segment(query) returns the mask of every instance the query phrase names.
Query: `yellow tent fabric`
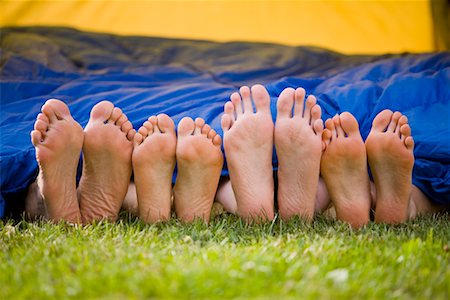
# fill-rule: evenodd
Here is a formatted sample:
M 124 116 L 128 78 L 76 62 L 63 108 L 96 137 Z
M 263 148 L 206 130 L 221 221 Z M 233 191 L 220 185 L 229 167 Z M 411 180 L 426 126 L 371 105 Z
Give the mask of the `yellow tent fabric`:
M 429 0 L 389 1 L 322 1 L 318 0 L 298 1 L 158 1 L 144 0 L 118 1 L 90 0 L 86 1 L 74 0 L 39 1 L 3 0 L 0 4 L 0 26 L 25 26 L 36 25 L 73 27 L 83 30 L 131 35 L 143 35 L 176 38 L 203 39 L 219 41 L 256 41 L 280 43 L 290 45 L 307 45 L 323 47 L 348 54 L 363 53 L 371 54 L 407 52 L 426 52 L 435 50 L 433 44 L 433 31 Z

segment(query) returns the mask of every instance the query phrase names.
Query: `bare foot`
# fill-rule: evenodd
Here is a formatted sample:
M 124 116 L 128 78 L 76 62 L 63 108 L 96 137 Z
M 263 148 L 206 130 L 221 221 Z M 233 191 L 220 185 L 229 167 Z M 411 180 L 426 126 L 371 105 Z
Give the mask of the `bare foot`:
M 322 152 L 322 142 L 323 122 L 321 119 L 321 108 L 316 103 L 315 97 L 311 95 L 306 99 L 306 107 L 304 107 L 305 90 L 301 88 L 295 90 L 291 88 L 287 88 L 280 94 L 277 104 L 277 115 L 274 138 L 278 159 L 278 202 L 279 212 L 282 219 L 287 220 L 296 215 L 311 221 L 313 217 L 320 170 L 320 163 Z
M 398 223 L 405 222 L 408 218 L 408 211 L 412 188 L 412 171 L 414 163 L 414 157 L 413 152 L 414 144 L 407 118 L 399 112 L 394 113 L 389 110 L 384 110 L 377 115 L 374 120 L 371 131 L 366 141 L 366 146 L 369 164 L 373 175 L 376 189 L 376 198 L 375 221 L 386 223 Z
M 160 114 L 149 118 L 138 131 L 134 138 L 133 162 L 134 180 L 136 187 L 138 202 L 139 216 L 147 223 L 169 220 L 171 212 L 172 178 L 176 160 L 175 161 L 176 142 L 175 125 L 170 117 L 164 114 Z
M 209 125 L 205 124 L 204 119 L 198 118 L 194 121 L 190 118 L 185 117 L 181 120 L 178 126 L 178 138 L 176 150 L 176 154 L 178 173 L 174 189 L 174 205 L 177 216 L 181 221 L 191 222 L 198 217 L 207 223 L 209 221 L 211 210 L 218 185 L 223 164 L 223 155 L 221 149 L 221 138 Z
M 37 181 L 38 186 L 44 201 L 48 218 L 54 221 L 64 220 L 70 222 L 77 223 L 81 221 L 80 211 L 76 191 L 76 176 L 77 168 L 83 143 L 83 131 L 81 127 L 72 117 L 66 104 L 59 100 L 51 99 L 46 102 L 42 108 L 42 113 L 39 114 L 34 125 L 34 129 L 31 133 L 31 139 L 36 151 L 36 157 L 39 167 L 39 173 Z
M 218 189 L 216 195 L 215 201 L 221 205 L 225 211 L 229 213 L 236 214 L 237 212 L 237 203 L 236 198 L 233 191 L 230 179 L 228 178 L 227 178 L 220 181 Z
M 111 102 L 103 101 L 94 106 L 92 110 L 90 119 L 85 129 L 85 135 L 83 147 L 83 171 L 78 190 L 80 197 L 80 208 L 84 223 L 90 223 L 95 220 L 108 219 L 112 221 L 116 220 L 123 201 L 129 186 L 132 169 L 131 157 L 133 148 L 132 142 L 135 132 L 126 116 L 120 109 L 115 107 Z
M 240 89 L 240 94 L 232 93 L 230 101 L 225 104 L 222 119 L 222 128 L 224 132 L 224 146 L 231 182 L 237 202 L 237 213 L 247 221 L 273 220 L 274 214 L 274 187 L 272 161 L 274 127 L 270 109 L 270 97 L 263 85 L 254 85 L 251 90 L 245 86 Z M 256 108 L 256 112 L 253 111 L 253 102 Z
M 331 200 L 335 206 L 337 218 L 348 223 L 353 227 L 357 228 L 367 224 L 369 220 L 370 200 L 370 189 L 365 146 L 359 131 L 359 127 L 356 119 L 349 112 L 345 112 L 325 121 L 326 128 L 323 133 L 323 141 L 326 147 L 322 157 L 321 166 L 321 173 L 327 187 Z

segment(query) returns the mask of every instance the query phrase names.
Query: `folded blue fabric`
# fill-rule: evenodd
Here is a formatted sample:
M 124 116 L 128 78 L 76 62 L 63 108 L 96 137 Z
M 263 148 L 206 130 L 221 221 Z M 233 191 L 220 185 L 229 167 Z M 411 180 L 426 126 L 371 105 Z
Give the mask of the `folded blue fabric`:
M 4 213 L 5 201 L 15 201 L 36 177 L 37 169 L 34 150 L 29 137 L 35 118 L 44 102 L 51 98 L 61 99 L 67 103 L 75 119 L 83 126 L 87 123 L 91 109 L 97 102 L 107 99 L 123 110 L 137 129 L 149 116 L 165 112 L 177 123 L 185 116 L 202 117 L 221 135 L 220 119 L 224 104 L 241 85 L 264 84 L 270 93 L 273 119 L 276 115 L 276 99 L 285 87 L 304 87 L 308 94 L 315 94 L 322 108 L 324 120 L 342 111 L 350 111 L 358 120 L 363 138 L 368 135 L 373 118 L 384 109 L 399 110 L 408 117 L 416 145 L 414 153 L 416 158 L 412 182 L 437 203 L 450 204 L 450 53 L 389 55 L 381 56 L 347 56 L 317 48 L 287 46 L 257 43 L 221 43 L 141 37 L 128 37 L 82 32 L 66 28 L 27 27 L 23 28 L 3 28 L 0 54 L 1 76 L 0 90 L 1 100 L 0 120 L 1 136 L 0 161 L 1 179 L 0 218 Z M 274 153 L 273 161 L 275 169 L 278 161 Z M 226 164 L 221 174 L 227 175 Z

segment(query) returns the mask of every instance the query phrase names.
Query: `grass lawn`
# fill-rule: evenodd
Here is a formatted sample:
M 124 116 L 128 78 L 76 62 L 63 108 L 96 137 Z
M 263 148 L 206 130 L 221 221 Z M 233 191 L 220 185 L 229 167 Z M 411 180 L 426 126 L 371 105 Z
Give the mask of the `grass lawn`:
M 85 227 L 63 224 L 55 225 L 45 222 L 24 222 L 0 221 L 0 299 L 27 298 L 31 299 L 94 298 L 161 298 L 182 299 L 218 298 L 313 299 L 369 298 L 376 299 L 406 298 L 431 299 L 450 299 L 450 214 L 420 218 L 400 226 L 391 226 L 372 224 L 359 231 L 353 231 L 344 224 L 319 217 L 310 225 L 294 220 L 287 223 L 276 220 L 270 224 L 248 226 L 233 216 L 225 215 L 217 217 L 208 225 L 201 224 L 185 225 L 174 220 L 167 224 L 147 225 L 136 219 L 123 214 L 117 225 L 105 222 Z

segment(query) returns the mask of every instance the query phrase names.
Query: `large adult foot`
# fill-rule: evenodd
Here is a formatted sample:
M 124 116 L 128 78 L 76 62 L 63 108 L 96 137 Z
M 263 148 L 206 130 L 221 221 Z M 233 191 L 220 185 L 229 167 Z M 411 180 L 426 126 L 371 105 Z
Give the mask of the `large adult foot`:
M 90 119 L 85 129 L 85 135 L 83 147 L 83 171 L 78 190 L 80 197 L 80 208 L 84 223 L 90 223 L 95 220 L 107 219 L 112 221 L 116 220 L 123 201 L 128 189 L 132 170 L 132 156 L 133 145 L 132 141 L 134 137 L 135 132 L 126 116 L 120 109 L 115 107 L 111 102 L 103 101 L 94 106 L 91 112 Z
M 204 119 L 198 118 L 194 121 L 190 118 L 186 117 L 181 120 L 178 126 L 178 137 L 176 149 L 176 155 L 178 172 L 175 185 L 173 190 L 175 211 L 179 219 L 186 222 L 191 222 L 198 218 L 206 222 L 209 221 L 211 210 L 219 181 L 223 163 L 223 155 L 221 149 L 221 138 L 209 125 L 205 124 Z
M 237 213 L 247 221 L 252 221 L 272 220 L 274 216 L 274 187 L 272 166 L 273 136 L 274 127 L 270 109 L 270 97 L 263 85 L 254 85 L 251 90 L 245 86 L 240 89 L 240 94 L 234 92 L 224 107 L 224 114 L 222 118 L 222 128 L 224 132 L 224 146 L 231 182 L 237 202 Z M 256 112 L 252 109 L 254 104 Z
M 366 146 L 369 164 L 373 175 L 376 189 L 376 198 L 375 221 L 386 223 L 400 223 L 408 220 L 408 209 L 410 202 L 412 187 L 412 171 L 414 163 L 414 157 L 413 152 L 414 144 L 407 118 L 399 112 L 394 113 L 389 110 L 384 110 L 377 115 L 374 120 L 371 131 L 366 141 Z
M 305 90 L 301 88 L 295 90 L 291 88 L 287 88 L 280 94 L 277 104 L 277 115 L 274 138 L 278 159 L 278 205 L 281 218 L 285 220 L 297 215 L 308 220 L 312 220 L 314 213 L 315 203 L 320 171 L 320 163 L 322 152 L 322 142 L 323 122 L 321 119 L 321 108 L 316 104 L 316 100 L 314 96 L 310 95 L 305 102 Z
M 36 151 L 36 157 L 39 167 L 39 173 L 37 181 L 39 189 L 44 201 L 48 218 L 54 221 L 64 220 L 70 222 L 77 223 L 81 221 L 80 211 L 76 191 L 76 173 L 82 147 L 83 143 L 83 131 L 81 127 L 72 117 L 66 104 L 59 100 L 52 99 L 47 101 L 42 108 L 42 113 L 39 114 L 34 125 L 34 129 L 31 133 L 31 139 Z
M 349 112 L 345 112 L 325 121 L 326 128 L 323 133 L 323 139 L 325 150 L 322 157 L 321 166 L 321 174 L 326 184 L 331 200 L 336 208 L 336 215 L 338 219 L 348 223 L 353 227 L 357 228 L 367 224 L 369 220 L 370 200 L 370 192 L 366 152 L 365 146 L 359 131 L 359 127 L 356 119 Z
M 139 216 L 147 223 L 154 223 L 160 221 L 164 221 L 170 219 L 171 209 L 172 185 L 172 177 L 176 161 L 175 157 L 176 145 L 176 140 L 175 127 L 171 118 L 163 113 L 159 115 L 150 117 L 137 132 L 134 138 L 134 147 L 132 159 L 133 163 L 134 179 L 137 195 Z

